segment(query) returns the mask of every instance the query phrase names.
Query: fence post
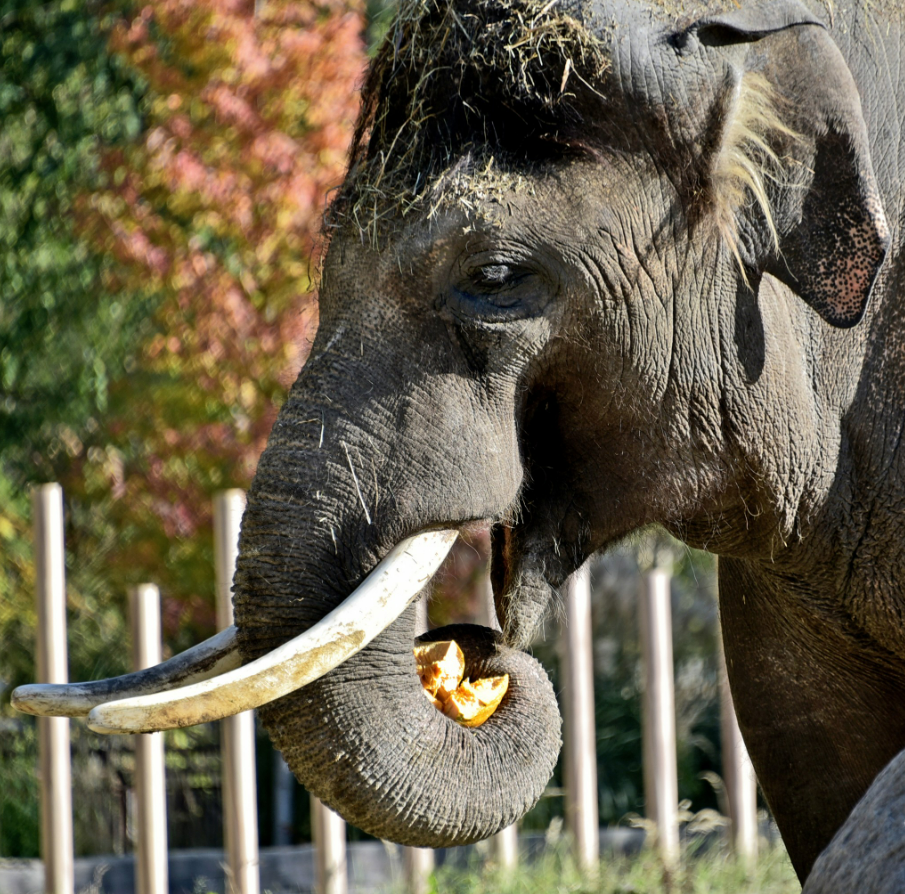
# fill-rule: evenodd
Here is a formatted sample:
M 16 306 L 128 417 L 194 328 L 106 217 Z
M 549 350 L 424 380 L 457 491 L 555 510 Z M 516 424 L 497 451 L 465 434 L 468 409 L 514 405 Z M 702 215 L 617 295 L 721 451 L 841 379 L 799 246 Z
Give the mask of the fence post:
M 254 712 L 247 711 L 221 720 L 221 732 L 223 759 L 223 808 L 228 871 L 227 890 L 240 894 L 259 894 L 259 872 Z M 233 624 L 231 589 L 238 549 L 238 535 L 245 499 L 244 491 L 233 489 L 216 494 L 214 500 L 214 546 L 218 628 L 223 629 Z
M 657 569 L 642 574 L 639 607 L 639 621 L 644 683 L 643 708 L 643 763 L 646 810 L 648 818 L 656 824 L 658 848 L 665 863 L 672 866 L 679 857 L 677 809 L 678 799 L 675 718 L 674 677 L 670 591 L 670 576 L 666 571 Z
M 758 836 L 756 790 L 756 776 L 738 726 L 727 675 L 723 651 L 720 647 L 720 680 L 723 775 L 730 821 L 730 843 L 733 851 L 745 862 L 752 865 L 756 861 L 758 852 Z
M 425 894 L 428 888 L 428 881 L 435 864 L 435 855 L 433 849 L 403 846 L 402 851 L 404 884 L 408 894 Z M 427 596 L 423 596 L 416 604 L 415 637 L 419 636 L 428 631 L 429 627 Z
M 599 824 L 597 794 L 596 747 L 589 564 L 585 564 L 572 574 L 565 585 L 566 625 L 561 639 L 563 675 L 564 717 L 564 762 L 566 786 L 566 820 L 573 842 L 577 862 L 584 871 L 592 871 L 597 867 L 599 859 Z
M 429 888 L 429 879 L 435 865 L 435 857 L 433 849 L 404 846 L 403 851 L 403 867 L 405 882 L 405 889 L 408 894 L 426 894 Z
M 348 881 L 346 857 L 346 837 L 344 820 L 311 794 L 311 812 L 313 841 L 315 848 L 316 894 L 348 894 Z
M 163 732 L 137 735 L 135 742 L 136 763 L 135 783 L 138 811 L 138 833 L 135 869 L 137 894 L 168 894 L 168 869 L 165 766 Z M 161 620 L 159 588 L 152 584 L 142 584 L 130 590 L 133 655 L 133 664 L 136 671 L 157 665 L 161 662 Z
M 518 841 L 517 826 L 514 824 L 501 830 L 490 838 L 491 859 L 500 868 L 506 870 L 513 869 L 518 863 Z M 479 602 L 479 611 L 477 623 L 495 630 L 501 630 L 497 616 L 490 574 L 489 563 L 480 585 L 481 590 Z
M 38 629 L 37 634 L 37 674 L 39 683 L 68 683 L 68 656 L 66 632 L 66 602 L 62 488 L 57 484 L 45 484 L 34 489 L 32 497 L 34 526 Z M 45 874 L 44 891 L 48 894 L 72 894 L 74 887 L 74 855 L 71 789 L 70 719 L 63 717 L 38 717 L 38 724 L 41 797 L 41 848 Z
M 287 846 L 292 844 L 292 829 L 295 779 L 285 760 L 280 752 L 274 751 L 274 777 L 273 788 L 274 808 L 273 812 L 274 834 L 274 844 L 278 846 Z

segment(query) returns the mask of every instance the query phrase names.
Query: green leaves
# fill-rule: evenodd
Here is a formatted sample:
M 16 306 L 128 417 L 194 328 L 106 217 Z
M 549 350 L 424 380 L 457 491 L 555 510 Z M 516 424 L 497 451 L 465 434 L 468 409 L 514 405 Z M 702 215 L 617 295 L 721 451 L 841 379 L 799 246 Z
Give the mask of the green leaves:
M 248 484 L 279 404 L 307 353 L 317 320 L 310 261 L 318 236 L 326 191 L 341 179 L 357 103 L 355 85 L 365 61 L 356 0 L 317 3 L 271 0 L 260 6 L 216 0 L 168 0 L 138 9 L 121 0 L 0 0 L 0 343 L 0 642 L 0 677 L 16 683 L 33 674 L 30 612 L 34 594 L 27 487 L 35 481 L 59 480 L 66 493 L 73 676 L 120 670 L 128 657 L 110 645 L 122 640 L 126 586 L 153 579 L 163 590 L 165 629 L 176 650 L 209 633 L 214 621 L 210 500 L 215 489 Z
M 107 37 L 116 15 L 96 2 L 60 2 L 41 4 L 9 0 L 0 5 L 0 116 L 5 123 L 0 134 L 0 281 L 4 295 L 0 308 L 0 456 L 7 473 L 20 482 L 51 476 L 60 468 L 53 457 L 66 449 L 64 429 L 77 433 L 106 409 L 110 380 L 121 375 L 126 356 L 133 347 L 149 308 L 140 302 L 104 292 L 102 280 L 110 261 L 93 253 L 77 232 L 71 213 L 78 196 L 97 187 L 104 179 L 98 155 L 102 139 L 112 143 L 133 137 L 140 129 L 139 104 L 144 86 L 107 51 Z

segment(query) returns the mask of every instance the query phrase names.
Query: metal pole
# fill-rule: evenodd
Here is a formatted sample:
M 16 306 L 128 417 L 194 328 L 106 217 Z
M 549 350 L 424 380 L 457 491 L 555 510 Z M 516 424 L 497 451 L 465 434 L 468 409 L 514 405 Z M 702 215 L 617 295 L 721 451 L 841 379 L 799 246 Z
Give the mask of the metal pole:
M 574 844 L 576 860 L 583 870 L 590 871 L 597 867 L 599 859 L 599 826 L 597 794 L 595 710 L 594 706 L 590 583 L 589 568 L 586 563 L 567 580 L 565 587 L 566 624 L 562 637 L 563 691 L 564 701 L 564 748 L 566 791 L 566 820 Z
M 670 867 L 679 857 L 677 809 L 678 801 L 673 656 L 669 574 L 662 570 L 653 570 L 642 575 L 639 609 L 639 620 L 644 682 L 643 713 L 643 753 L 645 798 L 648 818 L 656 824 L 658 848 L 665 863 Z
M 137 735 L 135 786 L 138 810 L 137 860 L 135 865 L 137 894 L 168 894 L 168 870 L 165 766 L 163 733 Z M 134 669 L 139 670 L 154 666 L 161 662 L 161 619 L 159 590 L 154 584 L 141 584 L 130 591 Z
M 315 848 L 316 890 L 317 894 L 348 894 L 348 882 L 346 858 L 346 840 L 345 823 L 342 818 L 328 808 L 318 799 L 311 795 L 312 830 Z
M 420 848 L 404 846 L 402 850 L 404 883 L 407 894 L 427 894 L 429 878 L 434 869 L 435 859 L 434 850 L 427 848 Z M 425 595 L 416 604 L 416 610 L 415 633 L 416 637 L 428 631 L 429 627 L 428 608 L 428 600 Z
M 513 869 L 518 863 L 518 843 L 517 826 L 514 824 L 503 829 L 490 838 L 491 858 L 496 865 L 502 869 Z M 480 584 L 482 591 L 479 603 L 479 615 L 477 619 L 477 623 L 495 630 L 501 630 L 497 616 L 488 564 L 487 570 Z
M 68 658 L 66 632 L 66 608 L 62 489 L 57 483 L 36 487 L 31 498 L 33 502 L 38 625 L 37 638 L 37 673 L 39 683 L 68 683 Z M 41 796 L 41 847 L 45 873 L 44 891 L 48 894 L 72 894 L 74 887 L 74 854 L 71 785 L 70 719 L 62 717 L 38 717 Z
M 730 822 L 730 841 L 733 851 L 745 862 L 752 865 L 756 862 L 758 851 L 758 836 L 756 790 L 756 777 L 738 725 L 727 676 L 723 651 L 720 649 L 721 730 L 722 736 L 723 771 Z
M 220 721 L 223 757 L 223 805 L 225 834 L 230 890 L 236 894 L 260 894 L 259 869 L 254 716 L 253 711 L 247 711 Z M 214 542 L 218 628 L 223 629 L 233 623 L 231 588 L 237 556 L 239 527 L 245 504 L 244 491 L 234 489 L 218 493 L 214 499 Z

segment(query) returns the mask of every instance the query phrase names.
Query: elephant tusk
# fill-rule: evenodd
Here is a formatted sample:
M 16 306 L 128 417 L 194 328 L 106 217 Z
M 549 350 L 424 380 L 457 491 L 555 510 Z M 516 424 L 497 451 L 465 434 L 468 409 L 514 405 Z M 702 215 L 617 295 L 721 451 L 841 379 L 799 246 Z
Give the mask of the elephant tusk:
M 74 717 L 86 715 L 96 706 L 112 700 L 130 699 L 203 681 L 240 667 L 242 663 L 237 641 L 237 632 L 235 626 L 230 626 L 207 640 L 154 667 L 108 679 L 76 684 L 33 684 L 16 687 L 11 696 L 11 706 L 22 712 L 43 716 L 65 716 Z
M 351 595 L 333 611 L 305 632 L 256 660 L 219 676 L 176 689 L 101 704 L 93 709 L 88 718 L 89 728 L 102 733 L 141 733 L 187 726 L 216 720 L 266 704 L 319 678 L 365 647 L 397 618 L 430 580 L 451 548 L 459 532 L 448 529 L 421 533 L 398 543 Z

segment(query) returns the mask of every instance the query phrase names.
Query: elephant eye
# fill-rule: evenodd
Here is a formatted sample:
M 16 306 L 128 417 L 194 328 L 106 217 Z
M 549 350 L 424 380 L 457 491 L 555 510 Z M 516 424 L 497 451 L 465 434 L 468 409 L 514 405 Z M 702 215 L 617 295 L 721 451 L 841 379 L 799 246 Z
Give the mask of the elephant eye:
M 481 267 L 472 275 L 476 283 L 490 287 L 504 287 L 513 283 L 518 277 L 518 271 L 507 265 L 503 264 L 494 264 Z
M 515 264 L 492 262 L 464 270 L 452 289 L 448 303 L 457 316 L 492 323 L 524 318 L 538 313 L 543 307 L 549 294 L 544 278 L 530 268 Z

